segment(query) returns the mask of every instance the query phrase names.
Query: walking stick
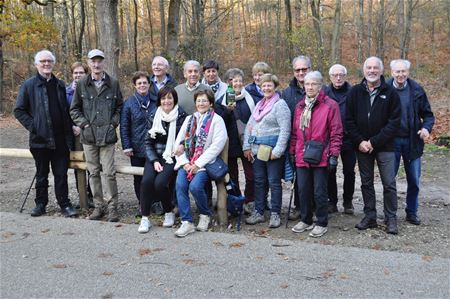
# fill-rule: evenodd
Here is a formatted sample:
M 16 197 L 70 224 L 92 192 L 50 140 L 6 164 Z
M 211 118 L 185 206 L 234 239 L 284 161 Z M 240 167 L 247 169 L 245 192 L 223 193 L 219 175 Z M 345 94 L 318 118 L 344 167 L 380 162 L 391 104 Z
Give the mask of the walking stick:
M 287 214 L 285 228 L 288 228 L 288 224 L 289 218 L 292 202 L 294 195 L 295 191 L 296 177 L 296 171 L 294 170 L 293 178 L 291 187 L 290 202 L 289 200 L 288 212 Z
M 28 189 L 27 193 L 21 207 L 19 212 L 22 213 L 23 211 L 24 206 L 26 202 L 32 187 L 37 175 L 38 174 L 35 174 L 29 188 Z

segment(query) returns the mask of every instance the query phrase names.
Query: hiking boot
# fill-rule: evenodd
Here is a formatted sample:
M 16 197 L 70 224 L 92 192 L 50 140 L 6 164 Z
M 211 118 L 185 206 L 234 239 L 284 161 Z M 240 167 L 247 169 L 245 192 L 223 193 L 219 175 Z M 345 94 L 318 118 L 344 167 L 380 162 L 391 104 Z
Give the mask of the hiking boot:
M 195 232 L 195 228 L 194 224 L 188 221 L 182 221 L 182 225 L 180 227 L 175 233 L 176 236 L 179 237 L 183 237 L 187 236 L 187 235 Z
M 392 234 L 397 235 L 398 233 L 397 220 L 394 218 L 392 218 L 388 220 L 387 225 L 386 231 L 388 234 Z
M 281 221 L 280 216 L 278 213 L 272 212 L 270 218 L 269 224 L 269 228 L 277 228 L 281 225 Z
M 298 208 L 292 208 L 290 212 L 288 218 L 290 220 L 296 220 L 300 218 L 300 210 L 296 209 Z
M 66 217 L 73 217 L 77 216 L 77 213 L 75 209 L 70 205 L 62 208 L 61 209 L 61 213 Z
M 333 204 L 329 204 L 328 207 L 328 214 L 330 214 L 337 213 L 338 211 L 338 210 L 337 206 Z
M 313 229 L 309 234 L 310 237 L 314 237 L 315 238 L 323 236 L 327 231 L 327 227 L 319 226 L 320 225 L 315 225 Z
M 246 218 L 245 222 L 248 224 L 252 225 L 263 222 L 265 221 L 264 216 L 260 214 L 255 210 L 254 210 L 251 215 L 247 218 Z
M 41 216 L 46 213 L 46 208 L 44 204 L 40 203 L 38 203 L 35 208 L 32 209 L 30 215 L 33 217 L 37 217 Z
M 139 233 L 147 233 L 151 227 L 152 225 L 150 221 L 147 217 L 141 219 L 140 224 L 138 230 Z
M 120 218 L 116 207 L 109 207 L 108 210 L 108 221 L 111 222 L 118 222 Z
M 359 230 L 365 230 L 369 228 L 376 228 L 378 225 L 376 219 L 372 219 L 367 217 L 364 217 L 361 221 L 361 222 L 355 225 L 355 229 L 356 228 Z
M 175 214 L 171 212 L 167 213 L 165 213 L 163 225 L 161 226 L 166 227 L 172 227 L 174 225 L 175 219 Z
M 294 226 L 291 230 L 296 233 L 300 233 L 305 231 L 308 230 L 312 230 L 314 228 L 314 224 L 309 225 L 301 221 L 299 223 Z
M 342 213 L 349 215 L 354 215 L 354 209 L 353 205 L 349 207 L 344 207 L 344 212 Z
M 245 214 L 249 214 L 248 215 L 252 214 L 252 213 L 255 209 L 255 203 L 253 202 L 247 202 L 249 203 L 245 203 L 243 206 Z
M 104 209 L 101 207 L 95 207 L 95 208 L 89 217 L 89 220 L 100 220 L 104 215 Z
M 210 217 L 207 215 L 200 214 L 199 218 L 199 222 L 196 228 L 199 231 L 205 232 L 209 229 L 208 228 L 210 221 Z
M 417 215 L 409 214 L 408 214 L 405 219 L 408 222 L 414 225 L 420 225 L 421 223 L 420 219 Z

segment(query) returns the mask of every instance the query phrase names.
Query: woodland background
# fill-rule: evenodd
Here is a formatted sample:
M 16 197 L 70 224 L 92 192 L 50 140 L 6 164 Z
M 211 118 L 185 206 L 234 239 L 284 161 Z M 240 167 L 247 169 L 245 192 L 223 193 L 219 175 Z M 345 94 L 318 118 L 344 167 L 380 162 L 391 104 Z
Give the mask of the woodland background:
M 251 82 L 251 67 L 257 61 L 266 61 L 280 78 L 284 88 L 292 76 L 291 59 L 300 54 L 311 56 L 314 68 L 327 75 L 329 66 L 335 63 L 345 64 L 349 71 L 349 81 L 354 84 L 361 79 L 361 65 L 366 57 L 375 55 L 383 59 L 385 66 L 385 74 L 389 76 L 389 61 L 400 57 L 408 59 L 412 62 L 411 76 L 425 87 L 438 120 L 431 140 L 448 145 L 450 132 L 450 0 L 203 0 L 0 0 L 0 114 L 11 113 L 20 84 L 35 71 L 33 64 L 33 55 L 42 48 L 51 49 L 57 56 L 55 72 L 60 79 L 70 82 L 70 64 L 78 60 L 85 61 L 87 52 L 93 48 L 103 49 L 107 56 L 107 70 L 121 81 L 124 95 L 129 95 L 133 88 L 130 82 L 131 74 L 137 70 L 151 71 L 151 60 L 154 55 L 164 55 L 172 63 L 170 72 L 177 80 L 182 81 L 182 65 L 185 60 L 194 59 L 201 62 L 207 59 L 215 59 L 221 63 L 220 73 L 231 67 L 239 67 L 245 71 L 247 82 Z

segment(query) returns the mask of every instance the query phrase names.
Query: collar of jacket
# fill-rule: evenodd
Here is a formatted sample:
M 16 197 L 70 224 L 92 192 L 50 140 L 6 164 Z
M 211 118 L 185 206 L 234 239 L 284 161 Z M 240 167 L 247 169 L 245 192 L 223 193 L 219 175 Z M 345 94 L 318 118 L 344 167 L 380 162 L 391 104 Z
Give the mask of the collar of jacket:
M 104 75 L 105 76 L 104 79 L 104 84 L 105 84 L 109 87 L 111 87 L 111 79 L 109 75 L 105 72 Z M 87 82 L 86 80 L 87 85 L 93 85 L 94 83 L 94 82 L 91 75 L 87 75 L 89 76 L 85 76 L 87 77 Z
M 317 94 L 317 99 L 315 104 L 314 107 L 315 107 L 319 104 L 324 102 L 326 97 L 326 95 L 323 89 L 324 88 L 320 89 L 318 96 Z M 304 106 L 305 108 L 305 104 L 306 94 L 299 103 L 299 106 L 303 108 Z
M 380 79 L 381 83 L 380 81 L 380 85 L 379 87 L 380 91 L 385 90 L 387 88 L 387 84 L 385 80 L 384 75 L 381 75 Z M 367 80 L 364 78 L 363 78 L 360 84 L 365 87 L 367 83 Z
M 38 82 L 38 86 L 41 86 L 45 84 L 46 83 L 46 79 L 38 73 L 37 73 L 36 77 Z M 51 80 L 55 80 L 58 87 L 63 87 L 65 89 L 66 87 L 62 81 L 56 78 L 56 77 L 52 72 L 51 76 Z
M 345 81 L 343 86 L 339 89 L 334 88 L 333 84 L 331 83 L 330 82 L 329 87 L 333 92 L 335 91 L 339 91 L 337 90 L 341 91 L 342 90 L 344 92 L 348 92 L 350 90 L 351 86 L 347 81 Z

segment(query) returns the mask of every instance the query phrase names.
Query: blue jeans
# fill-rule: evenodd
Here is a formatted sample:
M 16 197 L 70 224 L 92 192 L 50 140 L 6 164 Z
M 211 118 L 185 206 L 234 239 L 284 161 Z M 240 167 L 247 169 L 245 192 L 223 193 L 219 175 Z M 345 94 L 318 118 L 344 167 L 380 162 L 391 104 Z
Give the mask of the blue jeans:
M 200 214 L 211 216 L 212 214 L 208 204 L 208 199 L 206 190 L 205 185 L 210 179 L 206 171 L 201 171 L 196 174 L 190 182 L 187 179 L 187 173 L 182 167 L 178 171 L 176 182 L 176 192 L 177 200 L 179 211 L 182 221 L 186 221 L 193 222 L 193 219 L 191 211 L 190 204 L 189 191 L 193 196 Z
M 263 215 L 268 193 L 268 188 L 270 188 L 271 196 L 271 211 L 280 214 L 281 210 L 282 196 L 282 191 L 281 180 L 283 176 L 284 168 L 284 156 L 274 160 L 262 161 L 256 158 L 253 164 L 254 181 L 255 209 L 259 214 Z
M 413 160 L 410 160 L 410 142 L 408 137 L 399 137 L 395 139 L 395 172 L 397 176 L 400 164 L 400 159 L 403 158 L 403 162 L 406 175 L 407 183 L 406 208 L 405 210 L 407 215 L 417 215 L 418 205 L 418 200 L 419 190 L 421 171 L 421 157 L 417 158 Z

